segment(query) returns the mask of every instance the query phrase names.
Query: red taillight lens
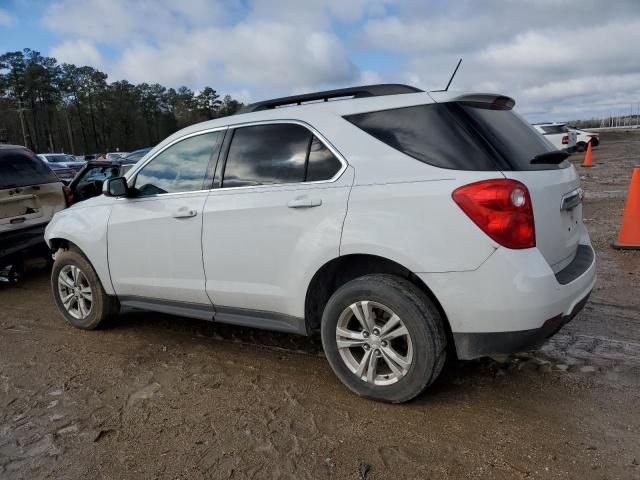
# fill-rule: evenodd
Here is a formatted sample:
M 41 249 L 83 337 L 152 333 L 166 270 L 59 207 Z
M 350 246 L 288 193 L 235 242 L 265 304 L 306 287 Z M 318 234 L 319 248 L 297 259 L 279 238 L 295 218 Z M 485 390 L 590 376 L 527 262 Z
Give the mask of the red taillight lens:
M 563 136 L 562 140 L 562 144 L 564 145 L 568 145 L 569 143 L 569 137 L 570 136 L 566 135 L 564 136 Z
M 533 210 L 529 193 L 527 187 L 518 181 L 506 179 L 495 179 L 470 184 L 456 189 L 452 195 L 453 199 L 460 207 L 485 233 L 502 246 L 514 249 L 522 249 L 535 247 L 535 234 Z
M 71 190 L 68 186 L 63 186 L 63 192 L 65 199 L 65 200 L 67 207 L 71 206 L 74 202 L 75 200 L 73 194 Z

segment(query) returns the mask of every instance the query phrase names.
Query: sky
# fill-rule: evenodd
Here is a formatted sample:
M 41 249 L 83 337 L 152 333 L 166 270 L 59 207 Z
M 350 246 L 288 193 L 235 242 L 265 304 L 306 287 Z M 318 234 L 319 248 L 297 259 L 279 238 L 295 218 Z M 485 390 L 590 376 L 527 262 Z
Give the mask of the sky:
M 247 102 L 291 94 L 372 83 L 404 83 L 428 90 L 444 88 L 459 58 L 464 59 L 451 90 L 503 93 L 516 99 L 516 109 L 532 121 L 582 119 L 635 112 L 640 108 L 640 0 L 460 0 L 453 2 L 442 0 L 19 0 L 0 0 L 0 52 L 31 48 L 62 62 L 93 66 L 107 73 L 110 81 L 126 79 L 132 82 L 159 83 L 168 87 L 188 86 L 196 91 L 207 85 Z

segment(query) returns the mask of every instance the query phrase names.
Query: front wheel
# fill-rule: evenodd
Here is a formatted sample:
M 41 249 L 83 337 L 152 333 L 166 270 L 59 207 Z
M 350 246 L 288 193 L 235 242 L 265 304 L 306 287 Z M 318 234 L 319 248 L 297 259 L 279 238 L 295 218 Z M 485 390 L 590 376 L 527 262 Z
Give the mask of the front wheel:
M 66 321 L 75 327 L 89 330 L 96 329 L 106 321 L 116 316 L 119 311 L 119 304 L 116 298 L 107 296 L 98 277 L 93 268 L 86 258 L 76 250 L 64 250 L 57 253 L 52 270 L 51 284 L 55 302 Z
M 402 278 L 384 274 L 365 275 L 349 282 L 336 291 L 329 300 L 323 314 L 321 330 L 324 351 L 333 370 L 345 385 L 360 396 L 386 402 L 401 403 L 412 399 L 433 383 L 440 373 L 446 358 L 446 336 L 442 317 L 427 295 L 412 283 Z

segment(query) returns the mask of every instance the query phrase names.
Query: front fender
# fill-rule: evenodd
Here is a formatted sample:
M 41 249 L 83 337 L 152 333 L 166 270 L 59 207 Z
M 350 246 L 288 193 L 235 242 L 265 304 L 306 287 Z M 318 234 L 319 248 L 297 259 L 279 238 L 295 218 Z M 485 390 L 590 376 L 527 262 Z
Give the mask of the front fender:
M 108 221 L 111 210 L 111 204 L 95 205 L 73 207 L 57 213 L 50 222 L 45 231 L 45 240 L 48 246 L 52 249 L 52 241 L 59 239 L 74 243 L 87 258 L 95 270 L 107 295 L 115 295 L 111 280 L 108 266 L 107 247 L 107 229 Z

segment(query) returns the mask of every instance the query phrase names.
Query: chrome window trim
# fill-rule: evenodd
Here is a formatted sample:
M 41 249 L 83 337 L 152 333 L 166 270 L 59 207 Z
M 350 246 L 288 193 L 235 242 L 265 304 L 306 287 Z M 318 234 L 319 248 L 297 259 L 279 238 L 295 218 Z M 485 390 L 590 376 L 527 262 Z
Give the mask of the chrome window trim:
M 330 179 L 310 182 L 298 182 L 231 187 L 223 187 L 194 191 L 176 192 L 150 195 L 139 198 L 144 199 L 162 197 L 173 195 L 181 195 L 191 193 L 199 193 L 223 190 L 227 191 L 243 189 L 270 188 L 325 184 L 335 183 L 341 177 L 348 167 L 348 163 L 342 154 L 315 128 L 304 121 L 292 119 L 269 119 L 271 120 L 253 121 L 245 122 L 219 127 L 212 128 L 190 133 L 176 139 L 151 156 L 142 163 L 129 171 L 125 176 L 128 182 L 137 175 L 138 172 L 159 155 L 168 148 L 181 141 L 199 135 L 218 131 L 222 131 L 245 127 L 273 124 L 294 124 L 299 125 L 307 129 L 321 141 L 341 163 L 341 167 L 337 173 Z

